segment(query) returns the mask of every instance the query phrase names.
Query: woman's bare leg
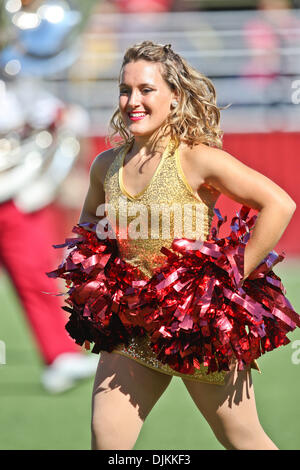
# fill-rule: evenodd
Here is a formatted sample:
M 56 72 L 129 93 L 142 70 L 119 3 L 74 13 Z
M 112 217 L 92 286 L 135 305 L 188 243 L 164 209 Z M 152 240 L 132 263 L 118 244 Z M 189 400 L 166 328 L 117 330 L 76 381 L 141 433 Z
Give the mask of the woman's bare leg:
M 102 352 L 96 373 L 92 398 L 92 450 L 107 450 L 118 449 L 128 450 L 133 449 L 144 421 L 151 410 L 171 381 L 172 377 L 144 366 L 127 357 L 114 353 Z
M 279 450 L 263 430 L 258 418 L 255 400 L 254 389 L 250 369 L 238 372 L 236 364 L 226 378 L 226 384 L 223 386 L 195 382 L 188 379 L 182 379 L 193 400 L 198 408 L 206 419 L 220 443 L 228 450 Z

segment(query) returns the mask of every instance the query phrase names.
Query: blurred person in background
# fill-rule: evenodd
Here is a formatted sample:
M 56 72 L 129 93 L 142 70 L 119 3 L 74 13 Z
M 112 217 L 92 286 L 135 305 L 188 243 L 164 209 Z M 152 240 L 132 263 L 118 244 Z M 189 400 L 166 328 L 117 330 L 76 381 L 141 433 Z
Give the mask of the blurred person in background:
M 57 221 L 55 217 L 54 204 L 66 180 L 80 157 L 80 142 L 88 130 L 89 118 L 85 110 L 78 106 L 64 103 L 43 86 L 42 77 L 61 71 L 73 63 L 78 53 L 68 42 L 68 37 L 80 19 L 79 12 L 65 7 L 67 2 L 23 2 L 24 8 L 20 2 L 6 1 L 3 5 L 1 19 L 6 25 L 7 34 L 1 38 L 6 43 L 0 54 L 0 66 L 2 79 L 0 83 L 0 220 L 1 224 L 0 245 L 0 266 L 5 269 L 14 286 L 21 303 L 38 350 L 45 366 L 41 379 L 43 387 L 50 393 L 58 393 L 70 389 L 80 380 L 94 375 L 96 364 L 95 358 L 82 352 L 65 332 L 65 318 L 61 298 L 44 294 L 55 290 L 57 284 L 44 275 L 56 262 L 51 246 L 58 239 Z
M 253 55 L 241 72 L 242 75 L 255 78 L 255 86 L 259 88 L 266 89 L 266 92 L 271 93 L 271 84 L 276 84 L 280 74 L 286 72 L 285 65 L 282 61 L 283 56 L 279 49 L 286 47 L 294 47 L 295 42 L 299 41 L 299 30 L 300 26 L 299 21 L 293 14 L 291 10 L 292 4 L 291 0 L 259 0 L 257 3 L 257 11 L 259 15 L 246 22 L 244 29 L 244 36 L 245 42 L 250 51 L 253 51 Z M 274 95 L 276 95 L 276 89 Z
M 226 449 L 253 450 L 277 450 L 276 446 L 262 428 L 257 413 L 251 369 L 259 369 L 256 360 L 262 354 L 289 342 L 285 334 L 300 325 L 300 317 L 291 307 L 282 309 L 282 304 L 289 305 L 280 280 L 271 269 L 280 259 L 272 250 L 284 232 L 296 208 L 295 203 L 285 191 L 265 176 L 243 164 L 222 149 L 222 132 L 219 126 L 220 110 L 216 103 L 216 92 L 211 81 L 193 68 L 169 46 L 146 41 L 129 48 L 125 53 L 119 77 L 119 104 L 111 120 L 113 147 L 97 156 L 90 169 L 90 183 L 78 224 L 73 230 L 80 237 L 67 240 L 63 245 L 73 249 L 59 267 L 48 276 L 65 278 L 70 288 L 65 310 L 71 313 L 66 329 L 79 345 L 94 343 L 92 352 L 101 354 L 95 380 L 92 399 L 92 449 L 133 449 L 145 419 L 168 386 L 173 376 L 181 377 L 194 402 L 211 427 L 217 439 Z M 240 212 L 248 214 L 250 207 L 260 212 L 256 224 L 243 225 L 245 214 L 232 221 L 232 235 L 205 247 L 201 253 L 207 253 L 209 246 L 222 252 L 220 264 L 206 264 L 184 246 L 190 246 L 187 239 L 207 240 L 216 201 L 222 193 L 245 205 Z M 169 233 L 152 234 L 152 217 L 157 206 L 174 203 L 200 211 L 201 216 L 196 236 L 187 235 L 184 227 L 184 238 L 177 240 L 174 215 Z M 223 275 L 228 269 L 223 257 L 228 257 L 230 279 L 239 279 L 230 284 Z M 151 235 L 143 233 L 151 215 Z M 246 233 L 247 246 L 243 245 L 240 235 Z M 187 218 L 195 223 L 193 210 Z M 140 231 L 131 230 L 138 221 Z M 281 286 L 281 291 L 274 291 L 272 285 Z M 172 249 L 182 254 L 178 258 Z
M 165 12 L 170 11 L 173 4 L 173 0 L 142 0 L 144 1 L 136 0 L 112 0 L 118 8 L 121 13 L 161 13 Z

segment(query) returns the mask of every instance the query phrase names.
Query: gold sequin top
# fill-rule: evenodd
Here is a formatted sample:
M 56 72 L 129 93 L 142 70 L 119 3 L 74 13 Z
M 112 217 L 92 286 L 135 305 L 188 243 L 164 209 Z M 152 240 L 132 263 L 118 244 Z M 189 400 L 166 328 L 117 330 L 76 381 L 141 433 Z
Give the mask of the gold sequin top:
M 109 168 L 105 178 L 104 185 L 106 200 L 111 211 L 108 217 L 115 231 L 121 257 L 128 263 L 138 267 L 146 279 L 153 275 L 154 269 L 163 263 L 167 257 L 160 252 L 162 246 L 170 247 L 174 238 L 207 239 L 214 214 L 212 205 L 208 205 L 201 200 L 199 196 L 195 194 L 187 181 L 181 166 L 178 147 L 173 141 L 169 141 L 153 176 L 150 182 L 143 191 L 133 196 L 129 194 L 124 185 L 123 178 L 123 169 L 124 159 L 130 147 L 125 146 L 117 155 Z
M 128 263 L 139 268 L 141 275 L 146 279 L 152 277 L 154 271 L 166 258 L 160 251 L 162 245 L 170 248 L 173 238 L 207 239 L 214 214 L 212 204 L 207 204 L 194 194 L 187 180 L 181 167 L 178 148 L 174 142 L 169 141 L 153 176 L 149 184 L 139 193 L 134 196 L 129 194 L 124 185 L 123 178 L 123 167 L 125 157 L 130 147 L 126 145 L 117 155 L 109 167 L 104 182 L 105 200 L 108 205 L 108 217 L 115 232 L 121 257 Z M 207 367 L 201 365 L 192 375 L 179 373 L 157 359 L 150 346 L 150 340 L 148 336 L 131 338 L 128 345 L 119 345 L 113 352 L 128 357 L 141 364 L 158 372 L 187 379 L 218 385 L 224 385 L 226 371 L 207 374 Z

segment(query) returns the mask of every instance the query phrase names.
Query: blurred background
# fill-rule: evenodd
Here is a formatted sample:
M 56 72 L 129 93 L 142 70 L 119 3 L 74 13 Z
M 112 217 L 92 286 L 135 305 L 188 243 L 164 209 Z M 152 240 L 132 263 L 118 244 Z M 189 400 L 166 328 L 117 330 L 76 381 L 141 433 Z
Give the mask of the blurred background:
M 5 345 L 5 358 L 0 365 L 0 405 L 2 417 L 0 449 L 89 449 L 91 377 L 65 393 L 55 394 L 40 377 L 61 353 L 75 351 L 58 336 L 56 325 L 62 323 L 59 298 L 51 307 L 50 295 L 44 300 L 29 297 L 33 284 L 40 291 L 58 291 L 54 280 L 44 281 L 40 275 L 55 268 L 62 255 L 61 251 L 52 249 L 50 245 L 62 242 L 77 222 L 88 186 L 88 171 L 96 155 L 107 148 L 105 144 L 109 120 L 118 102 L 118 74 L 125 49 L 134 43 L 146 40 L 168 44 L 214 82 L 219 106 L 232 105 L 221 113 L 221 126 L 225 133 L 223 149 L 279 184 L 300 205 L 299 169 L 300 123 L 300 0 L 84 0 L 53 0 L 43 1 L 21 0 L 0 0 L 0 219 L 1 223 L 0 244 L 0 339 Z M 253 372 L 260 418 L 266 430 L 278 446 L 285 449 L 300 449 L 299 426 L 300 410 L 297 404 L 300 382 L 300 359 L 294 354 L 300 334 L 293 332 L 290 345 L 259 360 L 263 375 Z M 136 445 L 136 449 L 221 449 L 205 422 L 196 410 L 179 379 L 173 378 L 169 388 L 148 418 Z M 275 270 L 287 288 L 287 295 L 296 311 L 300 312 L 300 246 L 299 241 L 300 213 L 298 208 L 275 250 L 285 252 L 285 260 Z M 240 206 L 222 195 L 216 205 L 230 220 Z M 49 324 L 41 321 L 41 315 L 47 307 Z M 184 434 L 182 423 L 187 424 Z M 181 403 L 180 411 L 175 403 Z

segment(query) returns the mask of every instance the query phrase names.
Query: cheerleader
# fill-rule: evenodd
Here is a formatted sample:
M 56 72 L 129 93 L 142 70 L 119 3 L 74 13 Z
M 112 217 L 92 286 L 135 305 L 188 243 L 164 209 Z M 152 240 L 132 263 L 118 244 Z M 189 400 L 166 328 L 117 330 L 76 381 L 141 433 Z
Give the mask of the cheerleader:
M 65 242 L 73 251 L 52 275 L 64 278 L 70 287 L 66 310 L 71 313 L 66 329 L 79 345 L 94 343 L 93 353 L 101 353 L 92 396 L 92 449 L 132 449 L 146 418 L 169 384 L 173 375 L 181 378 L 196 405 L 225 449 L 278 449 L 259 424 L 250 369 L 260 369 L 256 360 L 261 354 L 289 342 L 285 334 L 300 325 L 299 318 L 284 295 L 284 287 L 271 269 L 281 259 L 272 250 L 282 236 L 296 208 L 295 203 L 285 191 L 269 179 L 222 150 L 222 132 L 219 126 L 220 113 L 213 84 L 209 79 L 194 69 L 169 46 L 146 41 L 129 48 L 125 53 L 119 77 L 119 105 L 111 120 L 111 148 L 96 157 L 90 169 L 90 184 L 78 225 L 72 230 L 80 236 Z M 221 193 L 244 205 L 239 214 L 232 222 L 230 238 L 218 239 L 218 230 L 224 220 L 215 205 Z M 250 208 L 258 210 L 259 217 L 246 221 Z M 210 229 L 214 213 L 219 217 L 218 229 Z M 117 133 L 122 140 L 115 143 L 114 137 Z

